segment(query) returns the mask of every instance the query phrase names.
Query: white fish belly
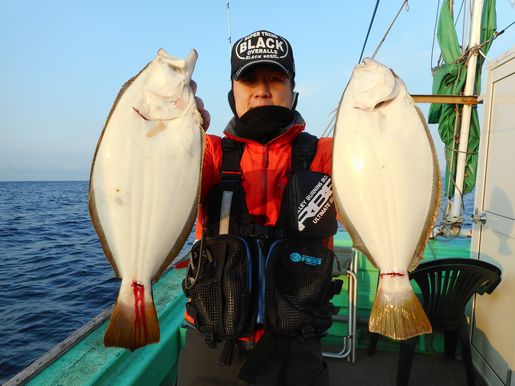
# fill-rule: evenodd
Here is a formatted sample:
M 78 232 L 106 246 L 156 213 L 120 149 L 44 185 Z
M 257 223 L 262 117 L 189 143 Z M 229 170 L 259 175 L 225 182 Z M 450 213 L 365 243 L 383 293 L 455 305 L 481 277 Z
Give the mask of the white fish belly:
M 136 80 L 121 99 L 105 131 L 96 155 L 91 186 L 94 196 L 97 214 L 114 261 L 121 277 L 128 281 L 139 281 L 147 283 L 157 272 L 170 252 L 184 233 L 185 227 L 191 229 L 197 204 L 201 169 L 202 145 L 202 134 L 191 113 L 183 117 L 167 121 L 146 121 L 132 108 L 138 95 L 140 78 Z
M 413 258 L 416 247 L 427 223 L 427 217 L 433 215 L 431 206 L 434 202 L 434 176 L 437 165 L 432 144 L 423 121 L 403 85 L 402 88 L 394 99 L 368 111 L 355 107 L 353 95 L 348 88 L 342 100 L 338 117 L 334 141 L 333 168 L 333 182 L 339 207 L 347 221 L 351 223 L 374 261 L 383 272 L 405 272 Z

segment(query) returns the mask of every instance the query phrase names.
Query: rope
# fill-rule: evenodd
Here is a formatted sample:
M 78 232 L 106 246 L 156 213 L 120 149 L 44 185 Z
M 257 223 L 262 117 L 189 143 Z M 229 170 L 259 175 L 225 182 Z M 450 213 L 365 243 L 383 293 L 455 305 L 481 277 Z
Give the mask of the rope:
M 329 123 L 326 127 L 321 137 L 325 137 L 327 133 L 327 136 L 332 136 L 334 129 L 334 125 L 336 118 L 336 110 L 333 110 L 332 113 L 333 115 Z
M 435 45 L 436 35 L 438 20 L 439 11 L 440 7 L 440 0 L 438 0 L 437 9 L 435 19 L 433 34 L 432 45 L 431 50 L 430 67 L 432 71 L 434 69 L 433 64 L 433 57 Z M 438 61 L 437 64 L 438 66 Z
M 462 52 L 464 52 L 467 44 L 467 37 L 466 35 L 467 25 L 472 15 L 473 6 L 472 1 L 468 0 L 470 1 L 464 4 L 463 12 L 462 31 L 462 40 L 461 44 Z M 467 4 L 470 5 L 470 16 L 469 18 L 465 17 L 467 16 Z M 459 15 L 457 16 L 455 20 L 456 20 L 455 26 L 458 20 Z M 472 24 L 471 21 L 470 24 Z M 468 28 L 471 29 L 471 27 Z
M 493 33 L 493 35 L 482 43 L 469 48 L 465 50 L 462 54 L 455 62 L 456 63 L 463 61 L 464 63 L 472 51 L 478 51 L 482 56 L 486 58 L 486 56 L 481 50 L 482 48 L 497 38 L 502 34 L 509 28 L 515 24 L 515 21 L 511 23 L 506 27 L 500 31 L 497 32 L 497 31 Z
M 478 151 L 471 152 L 467 151 L 460 151 L 457 149 L 456 149 L 453 147 L 446 146 L 445 149 L 446 150 L 450 150 L 454 152 L 455 153 L 461 154 L 474 155 L 478 154 Z
M 404 0 L 404 1 L 395 17 L 389 27 L 386 32 L 372 56 L 372 60 L 374 58 L 384 42 L 388 34 L 393 26 L 395 22 L 405 5 L 406 5 L 407 11 L 409 6 L 408 4 L 408 0 Z
M 515 21 L 513 21 L 513 22 L 509 24 L 509 25 L 499 32 L 496 34 L 499 35 L 503 33 L 509 28 L 513 25 L 515 24 Z
M 486 40 L 478 46 L 470 48 L 469 50 L 476 49 L 474 48 L 478 49 L 482 56 L 486 58 L 486 56 L 482 53 L 481 49 L 486 45 L 497 38 L 502 34 L 509 28 L 515 24 L 515 21 L 514 21 L 511 23 L 506 27 L 505 28 L 498 32 L 497 31 L 493 33 L 492 37 Z
M 457 24 L 457 22 L 460 16 L 462 11 L 463 11 L 465 15 L 465 11 L 464 9 L 465 7 L 464 0 L 462 0 L 459 10 L 454 23 L 455 27 Z
M 372 26 L 375 18 L 376 13 L 380 0 L 377 0 L 373 13 L 368 29 L 366 36 L 361 52 L 360 57 L 358 61 L 358 64 L 361 63 L 362 57 L 363 59 L 363 54 L 368 40 L 371 29 Z
M 434 29 L 433 34 L 433 39 L 431 55 L 431 66 L 434 66 L 433 65 L 433 52 L 435 44 L 435 37 L 437 33 L 436 30 L 437 30 L 438 18 L 440 6 L 440 0 L 438 0 L 438 6 L 436 16 Z M 458 13 L 455 19 L 454 20 L 454 26 L 456 27 L 459 18 L 464 8 L 464 0 L 462 0 Z M 432 71 L 441 66 L 443 62 L 443 59 L 441 53 L 440 54 L 436 66 L 432 67 L 431 67 Z M 452 14 L 452 8 L 451 10 L 451 16 Z

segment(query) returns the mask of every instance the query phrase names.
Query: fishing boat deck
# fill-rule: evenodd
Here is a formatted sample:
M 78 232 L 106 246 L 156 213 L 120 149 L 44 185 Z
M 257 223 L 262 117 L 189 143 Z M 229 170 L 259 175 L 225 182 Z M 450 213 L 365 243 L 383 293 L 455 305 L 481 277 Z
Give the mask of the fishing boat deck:
M 392 386 L 396 384 L 398 352 L 392 351 L 379 350 L 372 356 L 368 356 L 366 349 L 357 349 L 355 364 L 349 362 L 345 359 L 337 359 L 327 358 L 326 360 L 330 368 L 331 386 L 349 385 L 356 386 Z M 467 385 L 463 363 L 461 359 L 454 360 L 443 355 L 432 355 L 420 353 L 416 353 L 413 362 L 409 380 L 409 385 L 426 386 L 456 386 Z M 476 385 L 482 385 L 480 376 L 476 374 Z
M 60 384 L 73 385 L 134 384 L 157 385 L 173 384 L 177 369 L 177 361 L 184 338 L 183 317 L 185 299 L 182 289 L 183 272 L 171 269 L 154 286 L 154 300 L 159 316 L 161 332 L 161 342 L 132 352 L 128 350 L 103 347 L 103 338 L 107 325 L 109 310 L 100 315 L 5 384 L 10 386 L 24 384 L 42 386 Z M 344 359 L 326 359 L 330 366 L 332 385 L 371 385 L 396 385 L 398 342 L 385 338 L 379 339 L 377 352 L 372 356 L 367 355 L 368 337 L 368 318 L 377 286 L 377 270 L 363 256 L 359 256 L 356 317 L 358 322 L 354 337 L 357 350 L 354 364 Z M 410 377 L 410 384 L 423 386 L 427 385 L 466 385 L 464 367 L 461 360 L 453 360 L 442 355 L 443 340 L 441 334 L 434 333 L 419 339 Z M 469 241 L 455 240 L 451 243 L 430 241 L 424 259 L 430 259 L 453 256 L 466 258 L 469 254 Z M 334 323 L 323 343 L 330 346 L 324 351 L 339 352 L 344 337 L 348 335 L 349 327 L 345 319 Z M 333 301 L 339 307 L 341 316 L 349 315 L 349 305 L 345 293 L 349 283 L 346 279 L 343 293 Z M 342 255 L 346 255 L 351 244 L 347 236 L 339 234 L 335 241 L 335 250 Z
M 375 295 L 378 277 L 378 270 L 364 256 L 360 255 L 357 273 L 358 280 L 357 289 L 357 303 L 356 352 L 355 363 L 351 363 L 345 359 L 326 358 L 330 368 L 331 380 L 331 385 L 376 386 L 396 384 L 397 369 L 399 353 L 399 342 L 383 337 L 379 339 L 378 347 L 374 355 L 369 356 L 367 350 L 369 337 L 368 326 L 368 317 Z M 423 386 L 427 385 L 452 386 L 467 385 L 464 365 L 459 352 L 460 348 L 458 344 L 457 359 L 451 359 L 443 354 L 443 337 L 439 332 L 428 335 L 424 335 L 419 339 L 409 378 L 409 384 Z M 445 240 L 440 241 L 430 240 L 423 257 L 426 261 L 446 257 L 458 257 L 465 258 L 469 257 L 469 239 L 455 239 L 450 243 Z M 340 257 L 349 252 L 345 252 L 352 245 L 348 234 L 340 232 L 335 239 L 335 251 Z M 326 343 L 337 344 L 336 338 L 347 334 L 348 330 L 346 326 L 341 329 L 341 323 L 335 323 L 329 333 Z M 347 315 L 349 305 L 344 294 L 337 299 L 333 299 L 334 304 L 342 308 L 342 314 Z M 334 352 L 339 350 L 340 346 L 327 346 L 324 351 Z M 482 378 L 476 373 L 476 385 L 482 385 Z

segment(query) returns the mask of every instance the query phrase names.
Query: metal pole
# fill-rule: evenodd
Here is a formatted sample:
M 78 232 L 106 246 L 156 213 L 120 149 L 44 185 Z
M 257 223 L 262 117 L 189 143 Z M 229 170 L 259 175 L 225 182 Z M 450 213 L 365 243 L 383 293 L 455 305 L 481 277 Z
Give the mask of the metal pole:
M 462 111 L 462 117 L 460 133 L 456 173 L 456 182 L 454 191 L 454 195 L 448 220 L 451 222 L 462 221 L 462 195 L 466 163 L 470 123 L 472 109 L 472 105 L 464 105 Z M 476 47 L 480 44 L 480 28 L 483 4 L 483 0 L 474 0 L 469 43 L 469 49 Z M 465 95 L 472 95 L 474 91 L 478 53 L 477 49 L 472 49 L 468 60 L 467 71 L 467 75 L 464 92 Z

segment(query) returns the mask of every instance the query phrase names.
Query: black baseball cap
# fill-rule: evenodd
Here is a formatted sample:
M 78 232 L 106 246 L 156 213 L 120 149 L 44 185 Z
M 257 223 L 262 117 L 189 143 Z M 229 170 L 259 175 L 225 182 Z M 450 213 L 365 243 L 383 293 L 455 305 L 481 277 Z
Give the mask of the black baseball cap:
M 285 38 L 265 30 L 261 30 L 252 33 L 240 39 L 233 45 L 231 53 L 231 78 L 236 81 L 245 70 L 257 64 L 268 63 L 275 65 L 280 69 L 292 80 L 295 75 L 295 69 L 293 53 L 291 45 Z

